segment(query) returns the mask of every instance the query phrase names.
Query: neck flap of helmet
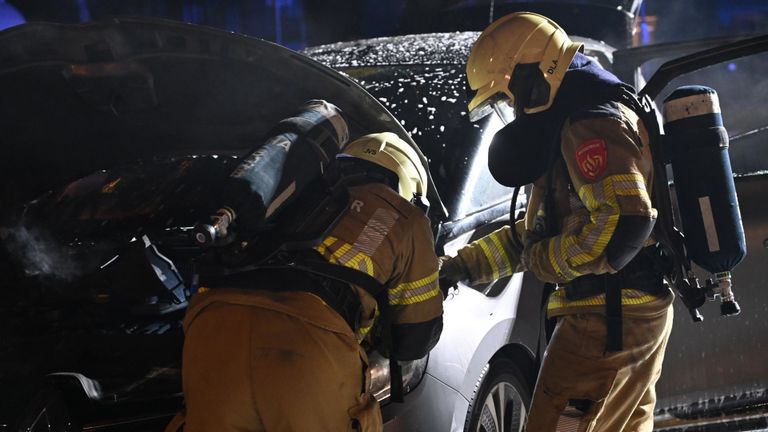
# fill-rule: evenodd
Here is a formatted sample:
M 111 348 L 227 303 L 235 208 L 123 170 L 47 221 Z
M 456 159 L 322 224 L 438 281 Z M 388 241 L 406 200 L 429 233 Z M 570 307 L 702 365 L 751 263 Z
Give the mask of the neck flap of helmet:
M 570 65 L 551 107 L 543 112 L 528 115 L 521 109 L 516 109 L 516 119 L 497 132 L 489 148 L 489 169 L 494 178 L 501 184 L 511 187 L 519 187 L 533 182 L 540 177 L 556 162 L 560 155 L 559 147 L 562 125 L 569 116 L 580 109 L 606 102 L 620 100 L 619 95 L 632 87 L 625 84 L 586 55 L 577 53 Z M 534 97 L 533 91 L 529 90 L 530 96 Z

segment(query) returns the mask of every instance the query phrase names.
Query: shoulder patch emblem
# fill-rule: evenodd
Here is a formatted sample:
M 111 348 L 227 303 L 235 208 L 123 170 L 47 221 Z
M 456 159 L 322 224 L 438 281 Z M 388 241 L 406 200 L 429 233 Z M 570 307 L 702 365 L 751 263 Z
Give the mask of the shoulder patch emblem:
M 576 158 L 578 166 L 582 174 L 589 180 L 596 180 L 604 173 L 607 167 L 607 150 L 605 140 L 598 138 L 585 141 L 576 149 Z

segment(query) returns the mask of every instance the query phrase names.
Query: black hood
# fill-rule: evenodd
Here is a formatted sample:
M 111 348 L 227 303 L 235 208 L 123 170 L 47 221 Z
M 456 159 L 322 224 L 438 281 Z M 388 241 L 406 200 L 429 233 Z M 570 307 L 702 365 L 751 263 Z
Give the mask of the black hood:
M 0 140 L 0 210 L 30 200 L 51 189 L 99 170 L 138 159 L 195 154 L 223 154 L 242 155 L 279 121 L 308 99 L 325 99 L 341 108 L 350 126 L 350 137 L 374 132 L 393 131 L 413 145 L 413 141 L 385 108 L 353 81 L 303 55 L 272 43 L 210 28 L 155 19 L 124 18 L 78 25 L 31 23 L 0 32 L 0 118 L 2 134 Z
M 579 110 L 611 101 L 619 100 L 622 94 L 634 93 L 634 89 L 623 83 L 615 76 L 601 67 L 598 63 L 582 53 L 577 52 L 568 69 L 551 106 L 543 112 L 532 114 L 520 114 L 510 123 L 496 133 L 489 148 L 489 170 L 498 182 L 508 187 L 519 187 L 533 182 L 544 174 L 556 161 L 560 156 L 560 135 L 562 126 L 568 117 Z M 510 161 L 517 161 L 516 166 L 510 166 Z

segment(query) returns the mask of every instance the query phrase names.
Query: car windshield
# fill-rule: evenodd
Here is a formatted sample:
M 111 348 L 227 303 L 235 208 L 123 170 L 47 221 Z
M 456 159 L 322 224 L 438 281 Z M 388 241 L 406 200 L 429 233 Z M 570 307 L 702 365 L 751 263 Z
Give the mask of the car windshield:
M 489 116 L 476 123 L 469 122 L 466 106 L 467 102 L 463 65 L 447 64 L 443 65 L 398 65 L 338 68 L 354 78 L 373 95 L 395 116 L 420 147 L 429 161 L 430 169 L 437 188 L 453 220 L 502 201 L 509 195 L 509 189 L 502 186 L 493 179 L 487 168 L 487 148 L 493 135 L 502 125 L 497 115 Z M 475 193 L 481 187 L 483 193 Z

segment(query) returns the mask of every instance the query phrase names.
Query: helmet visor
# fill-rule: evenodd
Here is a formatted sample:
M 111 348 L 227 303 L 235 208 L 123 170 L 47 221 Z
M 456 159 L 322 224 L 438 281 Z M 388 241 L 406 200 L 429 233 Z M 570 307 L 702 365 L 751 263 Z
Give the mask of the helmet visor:
M 498 101 L 492 105 L 493 110 L 502 121 L 504 125 L 511 123 L 515 118 L 515 112 L 514 108 L 510 105 L 508 99 Z
M 514 112 L 512 106 L 510 105 L 511 99 L 505 93 L 499 92 L 484 101 L 468 113 L 470 122 L 476 122 L 494 112 L 503 120 L 505 124 L 511 122 L 514 118 Z
M 486 99 L 477 106 L 470 110 L 469 117 L 470 122 L 475 122 L 480 120 L 493 112 L 507 111 L 511 108 L 509 104 L 509 96 L 501 92 L 499 92 Z

